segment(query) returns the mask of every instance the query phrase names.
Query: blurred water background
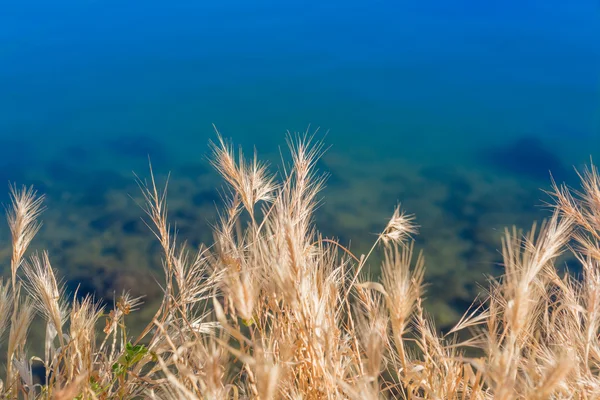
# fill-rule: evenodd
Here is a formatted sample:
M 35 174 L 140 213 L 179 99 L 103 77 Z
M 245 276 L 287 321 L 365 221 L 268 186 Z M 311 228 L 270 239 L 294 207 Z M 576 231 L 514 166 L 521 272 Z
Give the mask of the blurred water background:
M 497 274 L 501 231 L 512 223 L 524 228 L 549 213 L 540 205 L 549 199 L 540 189 L 548 189 L 550 169 L 557 180 L 573 180 L 573 166 L 580 167 L 600 150 L 600 4 L 595 0 L 518 0 L 321 1 L 83 0 L 22 0 L 0 2 L 0 181 L 33 184 L 48 196 L 45 226 L 33 246 L 47 249 L 72 291 L 81 282 L 80 294 L 90 290 L 107 299 L 124 288 L 148 295 L 151 303 L 157 292 L 161 253 L 141 220 L 142 212 L 128 195 L 137 196 L 132 170 L 146 177 L 148 155 L 160 177 L 171 171 L 170 214 L 192 246 L 212 239 L 207 225 L 213 221 L 221 181 L 212 173 L 206 160 L 213 122 L 223 134 L 278 165 L 286 131 L 315 131 L 331 147 L 318 167 L 332 175 L 316 219 L 323 234 L 337 237 L 360 253 L 383 227 L 398 200 L 422 227 L 416 246 L 424 249 L 428 270 L 429 306 L 442 327 L 450 323 L 469 304 L 487 274 Z M 1 258 L 8 256 L 8 231 L 3 226 Z

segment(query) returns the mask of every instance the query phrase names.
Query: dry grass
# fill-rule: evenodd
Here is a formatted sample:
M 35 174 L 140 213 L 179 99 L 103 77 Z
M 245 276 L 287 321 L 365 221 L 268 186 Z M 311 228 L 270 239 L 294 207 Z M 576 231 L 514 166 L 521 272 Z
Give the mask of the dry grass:
M 412 217 L 397 208 L 367 255 L 356 255 L 333 240 L 322 238 L 313 224 L 313 215 L 324 180 L 313 169 L 322 149 L 305 136 L 290 137 L 291 163 L 284 168 L 279 182 L 255 156 L 249 162 L 219 135 L 213 148 L 213 164 L 231 188 L 214 231 L 214 245 L 192 252 L 179 242 L 167 219 L 166 190 L 159 189 L 152 175 L 150 182 L 138 181 L 146 201 L 147 223 L 163 247 L 164 296 L 156 315 L 138 338 L 128 337 L 126 317 L 140 306 L 140 300 L 124 294 L 107 314 L 91 297 L 68 299 L 53 271 L 47 252 L 24 259 L 26 250 L 38 229 L 42 198 L 29 188 L 11 188 L 13 202 L 8 211 L 13 247 L 10 281 L 0 284 L 0 329 L 8 332 L 8 366 L 0 390 L 5 398 L 102 399 L 116 398 L 193 399 L 244 398 L 263 399 L 367 399 L 386 398 L 427 399 L 599 398 L 600 387 L 600 176 L 594 166 L 582 173 L 582 190 L 577 192 L 555 184 L 554 213 L 549 220 L 525 235 L 515 229 L 507 230 L 502 246 L 506 274 L 491 284 L 485 297 L 445 336 L 441 338 L 422 307 L 424 259 L 413 253 L 412 237 L 417 233 Z M 27 333 L 36 311 L 46 322 L 45 354 L 35 357 L 27 353 Z M 559 275 L 553 263 L 564 251 L 572 251 L 584 267 L 581 279 Z M 384 254 L 381 281 L 369 281 L 363 272 L 374 251 Z M 40 384 L 35 384 L 31 365 L 40 364 L 46 372 Z M 475 346 L 480 357 L 467 357 Z

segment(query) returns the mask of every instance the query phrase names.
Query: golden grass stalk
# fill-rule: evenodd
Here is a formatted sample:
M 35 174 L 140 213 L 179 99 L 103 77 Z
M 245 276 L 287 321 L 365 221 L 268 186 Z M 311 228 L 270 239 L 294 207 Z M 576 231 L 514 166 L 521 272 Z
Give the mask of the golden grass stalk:
M 16 279 L 17 271 L 21 264 L 24 255 L 29 245 L 41 226 L 37 219 L 43 210 L 43 196 L 37 196 L 37 192 L 31 187 L 27 188 L 24 186 L 20 189 L 15 185 L 10 186 L 11 206 L 7 212 L 7 218 L 12 236 L 12 241 L 11 274 L 13 288 L 16 288 Z
M 314 226 L 314 212 L 324 180 L 315 168 L 324 148 L 309 135 L 288 135 L 292 162 L 283 168 L 280 183 L 255 156 L 249 161 L 218 133 L 216 143 L 212 143 L 213 164 L 231 189 L 214 230 L 214 244 L 194 251 L 177 242 L 177 234 L 168 222 L 166 188 L 160 189 L 152 172 L 148 183 L 139 179 L 149 226 L 162 246 L 164 278 L 162 304 L 136 340 L 129 337 L 128 315 L 140 308 L 141 301 L 126 294 L 117 299 L 109 315 L 90 296 L 68 303 L 44 251 L 23 262 L 26 251 L 40 225 L 41 200 L 32 189 L 11 187 L 12 205 L 8 211 L 13 247 L 10 282 L 0 284 L 0 327 L 9 324 L 7 377 L 0 387 L 3 398 L 108 399 L 336 399 L 590 399 L 600 397 L 600 176 L 593 166 L 580 175 L 583 188 L 579 191 L 554 184 L 555 209 L 550 219 L 525 234 L 515 228 L 506 230 L 502 245 L 505 274 L 492 280 L 488 290 L 447 334 L 441 336 L 423 306 L 424 264 L 423 254 L 413 255 L 416 230 L 413 218 L 397 207 L 366 255 L 357 255 L 335 240 L 323 237 Z M 27 353 L 28 331 L 36 310 L 46 322 L 46 353 L 43 359 Z M 582 266 L 582 277 L 559 274 L 555 260 L 565 252 L 571 252 Z M 364 273 L 375 252 L 383 255 L 380 279 L 368 279 Z M 47 374 L 40 385 L 34 382 L 33 364 L 41 362 Z M 105 315 L 103 333 L 97 329 Z

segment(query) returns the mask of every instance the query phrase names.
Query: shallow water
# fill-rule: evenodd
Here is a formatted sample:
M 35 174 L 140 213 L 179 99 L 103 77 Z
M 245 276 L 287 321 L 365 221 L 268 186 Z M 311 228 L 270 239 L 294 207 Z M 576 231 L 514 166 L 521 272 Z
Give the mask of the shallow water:
M 424 0 L 416 2 L 296 1 L 201 1 L 25 0 L 0 6 L 0 179 L 34 184 L 48 194 L 49 211 L 37 245 L 49 248 L 60 269 L 104 296 L 133 284 L 147 268 L 157 269 L 158 258 L 150 236 L 137 221 L 141 213 L 126 193 L 135 193 L 131 170 L 145 175 L 149 154 L 158 173 L 173 171 L 172 214 L 193 244 L 210 238 L 206 230 L 218 198 L 213 186 L 221 184 L 207 171 L 207 141 L 214 137 L 213 122 L 223 134 L 277 164 L 287 131 L 320 130 L 317 136 L 331 146 L 320 167 L 333 174 L 317 217 L 322 230 L 362 250 L 399 202 L 417 216 L 423 232 L 416 243 L 426 249 L 434 308 L 450 322 L 453 307 L 461 309 L 477 290 L 473 283 L 494 270 L 502 227 L 515 223 L 523 227 L 548 214 L 538 207 L 546 197 L 539 189 L 548 186 L 550 169 L 558 180 L 573 179 L 571 167 L 584 165 L 600 146 L 600 6 L 594 1 L 509 1 L 497 2 Z

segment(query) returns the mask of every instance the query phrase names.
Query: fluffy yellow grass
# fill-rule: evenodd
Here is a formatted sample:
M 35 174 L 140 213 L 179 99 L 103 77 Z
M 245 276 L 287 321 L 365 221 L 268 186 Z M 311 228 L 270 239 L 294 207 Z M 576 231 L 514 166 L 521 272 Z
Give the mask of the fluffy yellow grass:
M 0 285 L 0 330 L 8 332 L 8 366 L 0 390 L 5 398 L 103 399 L 116 398 L 194 399 L 243 398 L 368 399 L 385 398 L 430 399 L 597 398 L 600 394 L 600 345 L 598 339 L 600 320 L 600 176 L 593 166 L 581 175 L 582 191 L 576 192 L 555 184 L 553 217 L 525 235 L 515 229 L 506 231 L 503 246 L 505 274 L 491 283 L 488 291 L 447 335 L 440 337 L 422 307 L 424 259 L 413 254 L 414 219 L 397 208 L 367 255 L 355 255 L 335 241 L 319 236 L 312 217 L 324 180 L 313 170 L 323 148 L 306 136 L 289 137 L 292 164 L 285 166 L 278 181 L 255 156 L 250 161 L 219 135 L 213 149 L 213 165 L 231 188 L 214 230 L 214 244 L 194 252 L 179 243 L 167 217 L 166 190 L 160 190 L 151 174 L 150 182 L 138 181 L 145 199 L 149 226 L 164 250 L 164 295 L 157 313 L 138 338 L 128 337 L 126 317 L 140 306 L 140 300 L 123 294 L 108 314 L 89 297 L 69 301 L 57 281 L 46 252 L 25 258 L 26 251 L 39 227 L 42 200 L 33 189 L 13 187 L 8 219 L 12 235 L 11 279 Z M 45 353 L 34 358 L 26 352 L 29 326 L 36 312 L 46 321 Z M 582 279 L 559 275 L 553 263 L 564 251 L 572 251 L 583 267 Z M 369 281 L 362 271 L 374 252 L 384 253 L 381 280 Z M 32 364 L 41 364 L 46 372 L 42 384 L 34 384 Z M 479 349 L 477 358 L 467 356 L 473 347 Z M 97 329 L 103 318 L 104 332 Z

